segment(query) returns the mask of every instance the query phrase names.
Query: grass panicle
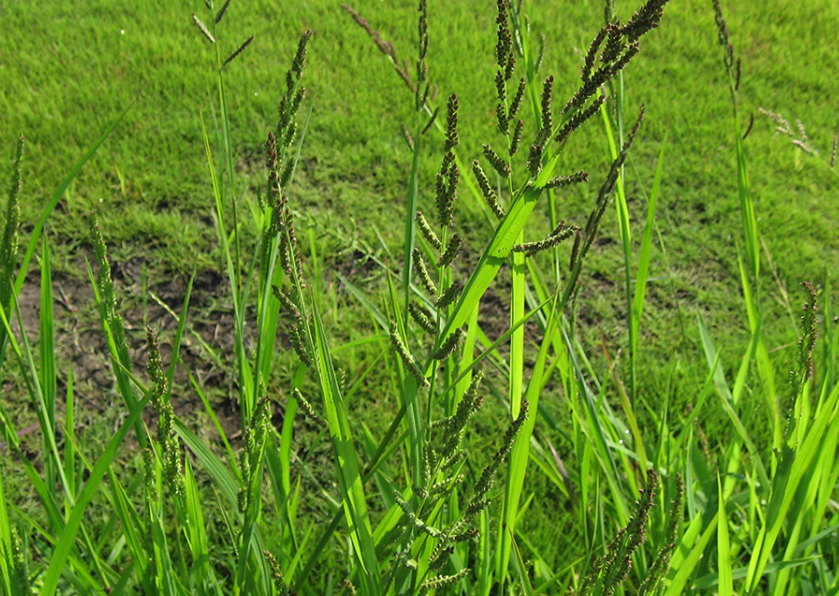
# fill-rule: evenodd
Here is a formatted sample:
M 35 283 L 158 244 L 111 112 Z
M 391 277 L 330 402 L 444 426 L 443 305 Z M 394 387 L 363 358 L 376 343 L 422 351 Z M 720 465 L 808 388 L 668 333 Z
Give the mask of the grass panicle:
M 146 331 L 149 354 L 147 371 L 152 384 L 151 391 L 151 402 L 158 416 L 157 429 L 157 440 L 163 462 L 163 476 L 168 488 L 173 495 L 183 496 L 184 492 L 183 479 L 183 468 L 179 442 L 174 427 L 174 411 L 171 401 L 171 394 L 169 384 L 164 372 L 160 356 L 158 334 L 157 330 L 149 326 Z

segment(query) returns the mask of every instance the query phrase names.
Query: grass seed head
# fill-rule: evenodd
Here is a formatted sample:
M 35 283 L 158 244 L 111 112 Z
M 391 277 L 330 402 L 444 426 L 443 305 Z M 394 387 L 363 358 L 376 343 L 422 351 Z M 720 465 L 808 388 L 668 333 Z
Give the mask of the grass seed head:
M 460 337 L 460 331 L 456 331 L 447 337 L 445 341 L 441 344 L 439 348 L 432 353 L 432 358 L 439 361 L 444 361 L 456 351 Z
M 411 317 L 423 330 L 432 335 L 436 333 L 437 329 L 434 314 L 428 309 L 413 302 L 409 304 L 408 310 Z
M 543 84 L 543 91 L 541 97 L 541 125 L 544 136 L 547 137 L 551 133 L 553 125 L 552 110 L 552 104 L 554 77 L 551 75 L 546 78 Z
M 222 7 L 218 10 L 213 21 L 217 24 L 219 24 L 225 16 L 231 2 L 231 0 L 226 0 Z
M 462 244 L 462 239 L 459 234 L 455 233 L 450 240 L 445 250 L 437 264 L 440 267 L 445 267 L 450 265 L 456 257 Z
M 417 266 L 417 272 L 420 282 L 429 294 L 436 296 L 437 292 L 437 288 L 431 279 L 424 260 L 421 254 L 416 247 L 413 252 L 413 259 Z
M 542 157 L 544 150 L 543 144 L 534 143 L 530 148 L 527 161 L 527 168 L 532 178 L 536 178 L 541 170 L 542 166 Z
M 446 289 L 436 302 L 436 306 L 441 309 L 445 308 L 454 303 L 459 296 L 462 288 L 458 282 L 455 282 Z
M 459 102 L 456 94 L 454 93 L 448 98 L 447 105 L 447 115 L 446 138 L 444 147 L 444 151 L 450 151 L 457 146 L 459 141 L 457 129 L 458 125 L 458 116 Z
M 21 212 L 20 207 L 20 196 L 22 188 L 22 163 L 24 148 L 24 136 L 19 136 L 16 153 L 14 161 L 12 178 L 10 183 L 6 208 L 5 224 L 0 248 L 0 308 L 9 309 L 12 301 L 12 284 L 17 258 L 19 239 L 19 232 Z M 5 329 L 0 332 L 0 338 L 4 337 Z
M 395 324 L 392 321 L 390 335 L 391 343 L 397 353 L 405 366 L 420 385 L 428 387 L 429 383 L 419 368 L 414 358 L 410 353 L 407 347 L 397 329 Z
M 253 40 L 255 36 L 251 35 L 229 56 L 224 61 L 222 64 L 222 69 L 226 66 L 244 52 L 244 51 L 250 44 Z
M 517 116 L 521 108 L 523 101 L 524 93 L 526 89 L 526 83 L 524 78 L 522 77 L 519 82 L 517 89 L 510 106 L 507 116 L 511 119 Z
M 588 120 L 598 112 L 605 100 L 605 96 L 599 96 L 586 108 L 579 111 L 564 124 L 555 137 L 556 142 L 561 143 L 565 142 L 570 136 Z
M 522 139 L 524 123 L 522 119 L 519 119 L 516 124 L 511 140 L 510 148 L 509 152 L 511 157 L 517 153 L 520 143 Z
M 416 214 L 416 219 L 420 230 L 424 238 L 433 246 L 438 250 L 442 248 L 442 243 L 432 229 L 421 211 L 418 210 Z
M 487 204 L 498 219 L 503 219 L 505 213 L 499 202 L 498 197 L 491 185 L 483 169 L 478 161 L 475 159 L 472 163 L 472 168 L 480 189 Z
M 314 411 L 314 409 L 311 404 L 303 395 L 298 388 L 294 387 L 293 390 L 293 396 L 300 405 L 304 413 L 313 423 L 319 427 L 324 428 L 326 427 L 326 421 Z
M 511 173 L 511 169 L 504 159 L 499 156 L 489 145 L 485 144 L 483 146 L 483 154 L 500 176 L 505 179 L 510 177 Z
M 211 44 L 215 44 L 215 38 L 205 24 L 200 20 L 194 12 L 192 15 L 192 20 L 202 34 Z

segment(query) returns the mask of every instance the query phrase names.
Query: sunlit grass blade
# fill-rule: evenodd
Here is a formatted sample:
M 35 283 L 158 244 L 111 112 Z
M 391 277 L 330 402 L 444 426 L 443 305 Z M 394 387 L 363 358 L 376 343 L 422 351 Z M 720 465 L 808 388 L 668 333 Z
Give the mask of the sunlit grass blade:
M 525 421 L 516 437 L 509 459 L 503 510 L 500 526 L 501 543 L 497 553 L 498 561 L 495 575 L 502 581 L 506 576 L 519 510 L 519 503 L 523 488 L 530 452 L 530 445 L 537 417 L 540 396 L 545 380 L 544 375 L 548 357 L 552 343 L 546 339 L 553 335 L 558 319 L 555 309 L 555 298 L 550 309 L 544 340 L 540 347 L 528 385 L 526 397 L 531 409 L 531 414 Z
M 777 469 L 772 481 L 771 499 L 767 508 L 765 525 L 761 528 L 750 563 L 746 584 L 748 590 L 754 589 L 769 562 L 774 545 L 781 531 L 801 481 L 809 471 L 815 457 L 823 445 L 822 441 L 828 425 L 835 425 L 839 403 L 839 385 L 837 385 L 821 404 L 822 408 L 821 415 L 816 416 L 800 446 L 792 447 L 785 445 L 781 454 Z
M 733 596 L 733 584 L 731 555 L 729 539 L 728 524 L 728 517 L 726 511 L 726 503 L 721 480 L 718 475 L 718 487 L 717 540 L 718 571 L 719 575 L 718 581 L 719 591 L 719 596 Z
M 359 565 L 359 573 L 364 594 L 368 596 L 378 596 L 381 592 L 380 580 L 363 482 L 360 473 L 358 461 L 353 442 L 348 418 L 344 406 L 340 386 L 336 377 L 316 300 L 313 300 L 313 314 L 314 318 L 313 333 L 316 347 L 315 362 L 320 389 L 338 469 L 342 498 L 348 524 L 348 529 Z
M 45 577 L 41 592 L 42 596 L 50 596 L 56 593 L 56 589 L 66 561 L 75 542 L 76 535 L 84 517 L 87 506 L 99 490 L 101 481 L 111 464 L 119 448 L 122 444 L 130 428 L 139 420 L 149 398 L 146 397 L 139 401 L 123 422 L 115 435 L 111 438 L 96 465 L 91 471 L 60 536 L 58 544 L 52 555 Z
M 714 533 L 717 529 L 718 521 L 718 512 L 710 521 L 698 541 L 696 539 L 702 524 L 702 517 L 697 517 L 693 520 L 689 529 L 684 535 L 671 561 L 671 568 L 675 573 L 667 586 L 664 596 L 678 596 L 682 594 Z

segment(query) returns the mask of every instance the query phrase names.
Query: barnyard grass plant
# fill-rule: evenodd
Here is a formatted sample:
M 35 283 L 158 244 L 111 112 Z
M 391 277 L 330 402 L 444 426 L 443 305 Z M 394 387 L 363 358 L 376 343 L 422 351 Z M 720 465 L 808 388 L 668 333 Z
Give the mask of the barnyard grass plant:
M 241 432 L 228 437 L 199 381 L 179 356 L 183 335 L 189 331 L 190 280 L 166 365 L 157 329 L 146 329 L 146 380 L 133 362 L 105 240 L 94 216 L 89 223 L 93 260 L 88 266 L 115 384 L 126 412 L 94 459 L 76 434 L 72 370 L 62 408 L 58 398 L 50 250 L 44 225 L 64 190 L 118 121 L 96 143 L 51 199 L 18 260 L 23 144 L 20 140 L 2 226 L 0 273 L 0 364 L 17 365 L 42 433 L 42 462 L 29 461 L 9 415 L 0 407 L 0 420 L 10 456 L 25 473 L 43 510 L 43 520 L 26 515 L 0 482 L 0 594 L 278 595 L 573 594 L 796 594 L 836 593 L 839 402 L 836 368 L 839 341 L 825 289 L 805 283 L 797 357 L 787 385 L 776 381 L 776 366 L 765 343 L 758 232 L 739 120 L 737 92 L 741 71 L 718 0 L 713 3 L 732 102 L 743 235 L 738 252 L 750 341 L 732 380 L 726 378 L 725 358 L 700 316 L 696 327 L 709 370 L 689 416 L 648 408 L 638 382 L 643 314 L 664 153 L 660 152 L 632 284 L 633 245 L 624 167 L 642 130 L 644 107 L 628 108 L 624 70 L 643 55 L 640 43 L 659 25 L 667 0 L 648 0 L 623 24 L 613 2 L 605 2 L 605 22 L 582 55 L 579 80 L 566 97 L 558 98 L 557 76 L 542 73 L 542 52 L 534 49 L 523 3 L 497 1 L 492 81 L 494 122 L 477 155 L 469 155 L 459 142 L 466 121 L 456 89 L 441 91 L 436 83 L 426 0 L 418 3 L 416 51 L 411 63 L 352 6 L 343 8 L 382 52 L 405 85 L 412 121 L 401 126 L 410 154 L 402 245 L 388 250 L 389 262 L 368 255 L 383 271 L 379 297 L 336 274 L 374 321 L 370 341 L 379 354 L 361 375 L 380 365 L 386 424 L 373 429 L 357 418 L 349 399 L 367 388 L 345 382 L 325 320 L 317 247 L 295 206 L 294 181 L 313 109 L 305 67 L 308 48 L 318 41 L 312 30 L 303 31 L 282 82 L 275 126 L 266 134 L 264 187 L 253 197 L 238 189 L 225 73 L 255 40 L 251 35 L 222 52 L 235 4 L 206 2 L 206 13 L 191 15 L 198 36 L 210 47 L 218 94 L 212 120 L 200 116 L 213 199 L 212 210 L 234 313 L 232 365 Z M 599 377 L 578 335 L 577 303 L 586 286 L 585 267 L 614 196 L 623 254 L 630 357 Z M 566 169 L 570 139 L 600 115 L 611 158 L 603 172 Z M 210 443 L 175 413 L 172 379 L 181 366 L 220 436 Z M 571 521 L 579 540 L 572 552 L 528 538 L 528 515 L 536 508 Z M 26 332 L 18 300 L 30 260 L 40 245 L 40 323 L 37 351 Z M 462 225 L 464 197 L 486 215 L 486 245 L 470 263 Z M 509 286 L 506 330 L 489 338 L 480 315 L 482 298 Z M 710 410 L 722 412 L 731 433 L 712 449 L 701 424 Z M 593 185 L 587 211 L 571 214 L 561 199 L 570 186 Z M 328 445 L 328 467 L 312 471 L 296 450 Z M 475 427 L 492 406 L 500 413 L 485 437 L 476 437 Z M 747 416 L 764 416 L 766 436 L 753 436 Z M 94 501 L 108 512 L 102 526 L 86 517 Z M 540 204 L 551 215 L 548 227 L 530 222 Z M 440 165 L 432 175 L 419 166 L 429 155 Z M 562 421 L 544 403 L 549 396 L 561 404 Z M 551 497 L 536 495 L 531 486 L 550 486 Z

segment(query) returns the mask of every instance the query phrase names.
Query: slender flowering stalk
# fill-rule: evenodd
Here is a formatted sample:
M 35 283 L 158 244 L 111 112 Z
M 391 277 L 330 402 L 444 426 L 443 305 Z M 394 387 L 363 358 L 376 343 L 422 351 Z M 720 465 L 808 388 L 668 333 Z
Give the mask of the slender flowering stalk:
M 568 139 L 573 132 L 598 112 L 605 100 L 605 96 L 600 96 L 593 101 L 588 107 L 579 111 L 566 122 L 557 134 L 555 138 L 557 142 L 562 143 Z
M 398 75 L 405 83 L 412 93 L 417 89 L 410 76 L 407 62 L 399 58 L 392 43 L 383 40 L 378 32 L 372 28 L 368 22 L 357 12 L 353 8 L 346 4 L 341 4 L 342 8 L 350 14 L 355 21 L 372 39 L 381 52 L 390 59 Z

